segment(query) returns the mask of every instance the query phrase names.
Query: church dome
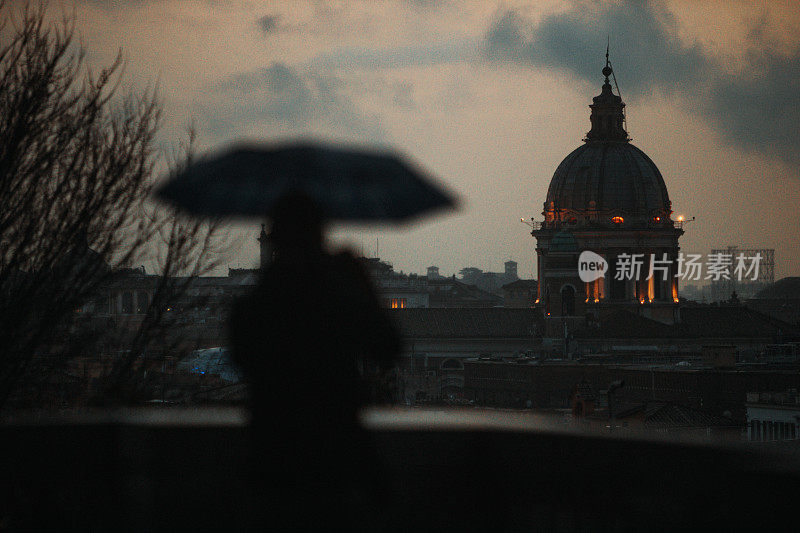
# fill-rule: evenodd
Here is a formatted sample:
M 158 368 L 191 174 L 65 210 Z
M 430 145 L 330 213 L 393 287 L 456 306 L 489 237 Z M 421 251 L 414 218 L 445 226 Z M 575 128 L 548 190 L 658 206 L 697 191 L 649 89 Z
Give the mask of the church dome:
M 552 202 L 554 209 L 616 211 L 622 214 L 647 215 L 655 211 L 670 212 L 670 202 L 664 180 L 655 164 L 643 151 L 628 142 L 588 141 L 567 156 L 556 169 L 547 192 L 547 205 Z
M 595 97 L 591 106 L 591 129 L 584 140 L 585 144 L 577 148 L 565 158 L 557 168 L 550 183 L 544 208 L 545 220 L 549 222 L 557 221 L 570 223 L 603 221 L 621 223 L 628 227 L 632 223 L 668 223 L 671 212 L 671 204 L 663 177 L 654 163 L 643 151 L 631 144 L 625 128 L 624 104 L 620 96 L 613 93 L 608 76 L 613 72 L 608 64 L 603 70 L 605 80 L 601 94 Z

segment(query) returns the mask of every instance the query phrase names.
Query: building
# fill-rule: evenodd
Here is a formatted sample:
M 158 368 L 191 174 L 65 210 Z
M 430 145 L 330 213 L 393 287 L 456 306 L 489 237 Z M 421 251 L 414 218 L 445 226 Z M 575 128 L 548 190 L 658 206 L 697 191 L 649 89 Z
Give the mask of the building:
M 426 277 L 430 280 L 435 279 L 439 279 L 442 277 L 439 271 L 439 267 L 437 266 L 430 266 L 428 267 L 427 268 L 427 272 Z
M 385 307 L 394 309 L 413 308 L 424 308 L 429 307 L 429 297 L 426 278 L 415 274 L 406 274 L 395 272 L 391 263 L 375 258 L 360 258 L 362 264 L 369 275 L 381 303 Z
M 800 336 L 800 329 L 770 316 L 741 305 L 681 305 L 676 310 L 678 320 L 673 324 L 666 324 L 623 309 L 610 312 L 595 320 L 589 321 L 570 330 L 569 355 L 574 358 L 595 354 L 621 355 L 626 353 L 631 356 L 630 362 L 637 360 L 644 362 L 647 354 L 659 354 L 665 361 L 670 360 L 675 363 L 701 357 L 705 347 L 723 348 L 734 351 L 736 363 L 757 363 L 766 355 L 770 346 L 788 342 Z
M 505 408 L 568 409 L 576 407 L 573 402 L 576 384 L 586 381 L 594 391 L 606 391 L 611 383 L 619 381 L 625 384 L 614 394 L 619 406 L 638 404 L 651 401 L 670 402 L 711 415 L 729 417 L 743 428 L 746 420 L 747 393 L 779 390 L 800 389 L 800 375 L 797 368 L 767 368 L 763 369 L 721 368 L 673 364 L 611 364 L 576 362 L 561 360 L 543 361 L 535 357 L 470 358 L 464 361 L 464 396 L 478 405 Z
M 538 282 L 535 280 L 518 280 L 502 286 L 503 302 L 503 307 L 520 308 L 526 308 L 533 307 L 536 299 Z
M 485 308 L 502 306 L 502 298 L 494 293 L 485 291 L 474 285 L 468 284 L 458 280 L 453 277 L 443 277 L 427 280 L 427 288 L 429 296 L 429 307 L 434 308 Z
M 537 302 L 548 317 L 582 317 L 589 313 L 600 314 L 609 308 L 622 308 L 669 323 L 673 322 L 678 293 L 676 270 L 679 237 L 683 234 L 682 222 L 672 220 L 672 207 L 663 177 L 651 159 L 631 143 L 625 128 L 625 103 L 613 92 L 609 79 L 613 72 L 608 62 L 602 72 L 605 78 L 601 93 L 592 100 L 590 117 L 591 127 L 584 140 L 584 144 L 569 154 L 557 168 L 549 186 L 543 212 L 544 221 L 534 223 L 532 234 L 535 238 L 538 263 L 538 287 Z M 578 257 L 585 250 L 594 252 L 608 264 L 608 271 L 597 279 L 587 282 L 581 280 L 578 270 Z M 628 262 L 630 277 L 620 277 L 617 266 Z
M 499 308 L 453 308 L 403 309 L 393 310 L 391 314 L 404 340 L 404 348 L 399 363 L 401 400 L 410 403 L 422 400 L 441 400 L 462 398 L 464 391 L 464 361 L 471 358 L 491 358 L 519 356 L 530 352 L 541 342 L 541 314 L 534 309 L 509 309 Z
M 757 293 L 751 298 L 747 300 L 746 305 L 750 307 L 794 325 L 800 325 L 800 277 L 786 277 L 770 285 Z
M 733 421 L 730 416 L 716 416 L 697 409 L 673 402 L 648 399 L 634 402 L 609 402 L 610 396 L 615 392 L 611 386 L 604 390 L 596 390 L 585 379 L 576 385 L 572 403 L 573 420 L 578 427 L 595 431 L 612 431 L 618 434 L 640 435 L 647 432 L 684 437 L 725 437 L 737 440 L 741 437 L 741 425 Z M 617 382 L 617 386 L 624 387 L 623 382 Z
M 459 273 L 463 282 L 470 285 L 474 285 L 484 291 L 500 295 L 502 286 L 518 280 L 518 263 L 514 261 L 510 260 L 504 263 L 504 272 L 500 273 L 494 272 L 487 272 L 475 267 L 467 267 L 462 269 Z
M 752 442 L 761 442 L 795 440 L 800 438 L 798 427 L 800 423 L 800 396 L 795 388 L 782 392 L 748 392 L 746 405 L 747 417 L 747 428 L 748 440 Z

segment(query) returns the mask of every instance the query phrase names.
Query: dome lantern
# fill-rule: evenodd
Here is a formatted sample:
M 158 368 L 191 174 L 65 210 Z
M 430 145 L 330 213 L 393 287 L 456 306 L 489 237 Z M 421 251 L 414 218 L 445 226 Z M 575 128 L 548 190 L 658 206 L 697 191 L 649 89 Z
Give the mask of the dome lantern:
M 625 126 L 625 116 L 624 111 L 625 105 L 618 94 L 614 94 L 609 79 L 613 72 L 609 59 L 607 48 L 606 57 L 606 65 L 602 70 L 605 80 L 601 90 L 601 94 L 593 98 L 593 104 L 590 105 L 591 111 L 590 119 L 591 123 L 591 130 L 586 134 L 585 142 L 604 141 L 628 142 L 629 138 Z

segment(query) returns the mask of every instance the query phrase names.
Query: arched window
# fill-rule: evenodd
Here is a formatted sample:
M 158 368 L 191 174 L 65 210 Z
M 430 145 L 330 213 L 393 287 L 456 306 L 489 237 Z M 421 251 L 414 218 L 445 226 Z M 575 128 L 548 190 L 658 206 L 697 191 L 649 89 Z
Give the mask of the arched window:
M 750 441 L 762 441 L 761 429 L 762 431 L 760 420 L 751 420 L 751 436 Z
M 561 313 L 562 316 L 569 316 L 575 314 L 575 289 L 569 285 L 564 285 L 561 290 L 561 302 L 562 306 Z

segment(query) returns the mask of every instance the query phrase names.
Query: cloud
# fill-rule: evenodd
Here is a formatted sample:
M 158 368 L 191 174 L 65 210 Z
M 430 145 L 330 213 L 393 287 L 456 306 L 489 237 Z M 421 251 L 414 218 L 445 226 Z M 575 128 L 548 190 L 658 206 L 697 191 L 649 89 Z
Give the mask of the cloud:
M 209 87 L 209 96 L 204 102 L 198 116 L 205 117 L 206 125 L 216 138 L 227 138 L 255 128 L 273 129 L 284 134 L 316 134 L 380 142 L 386 136 L 377 118 L 362 112 L 346 93 L 342 82 L 333 76 L 310 73 L 302 73 L 287 64 L 277 62 L 265 68 L 232 76 Z
M 371 69 L 393 69 L 417 66 L 428 66 L 472 60 L 479 57 L 480 47 L 480 40 L 464 38 L 421 45 L 399 46 L 379 49 L 358 47 L 341 48 L 328 53 L 321 54 L 310 61 L 311 66 L 323 68 L 339 68 L 350 69 L 354 68 Z
M 611 56 L 624 98 L 643 99 L 657 91 L 680 97 L 691 111 L 701 115 L 716 127 L 721 134 L 740 147 L 766 153 L 794 166 L 800 166 L 800 130 L 796 126 L 800 121 L 800 49 L 788 55 L 770 51 L 770 42 L 753 43 L 752 49 L 767 50 L 747 55 L 748 68 L 740 74 L 732 74 L 697 46 L 687 46 L 675 37 L 675 20 L 661 4 L 652 2 L 624 2 L 605 4 L 595 10 L 578 3 L 570 10 L 546 17 L 537 25 L 513 9 L 502 12 L 486 32 L 484 54 L 490 60 L 508 61 L 524 65 L 566 69 L 584 80 L 599 83 L 607 35 L 611 41 Z M 761 39 L 762 32 L 752 31 L 750 39 Z
M 279 29 L 280 25 L 281 15 L 264 15 L 257 20 L 257 24 L 261 31 L 265 34 L 271 33 Z

